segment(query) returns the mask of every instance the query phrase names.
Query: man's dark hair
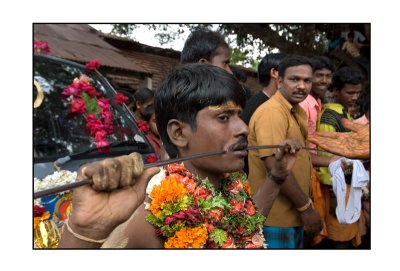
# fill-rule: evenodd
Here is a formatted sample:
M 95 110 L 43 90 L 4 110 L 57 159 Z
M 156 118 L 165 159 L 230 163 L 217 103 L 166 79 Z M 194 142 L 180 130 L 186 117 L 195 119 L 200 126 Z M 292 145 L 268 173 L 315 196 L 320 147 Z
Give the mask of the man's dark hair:
M 341 68 L 335 72 L 332 79 L 332 83 L 330 87 L 331 90 L 336 89 L 340 91 L 344 88 L 345 84 L 357 85 L 362 83 L 364 78 L 361 72 L 357 69 L 350 67 L 345 66 Z
M 143 104 L 153 99 L 154 97 L 154 92 L 151 90 L 145 87 L 141 87 L 143 88 L 139 88 L 133 95 L 136 103 Z M 133 106 L 133 110 L 136 110 L 136 104 Z
M 232 69 L 233 74 L 238 81 L 246 82 L 247 78 L 247 76 L 244 71 L 238 68 L 235 67 L 233 68 Z
M 258 66 L 258 77 L 260 84 L 264 87 L 268 86 L 271 78 L 270 75 L 270 70 L 273 69 L 278 69 L 278 66 L 285 56 L 285 54 L 281 53 L 276 53 L 274 54 L 268 54 L 264 56 Z
M 169 120 L 176 119 L 189 124 L 194 132 L 197 127 L 196 118 L 199 111 L 207 106 L 220 105 L 226 102 L 231 101 L 243 107 L 246 101 L 246 97 L 241 86 L 233 75 L 230 74 L 218 67 L 207 64 L 194 63 L 177 66 L 159 86 L 155 93 L 155 99 L 154 103 L 155 109 L 157 127 L 166 151 L 171 158 L 178 157 L 178 151 L 175 145 L 171 141 L 167 132 L 167 127 Z
M 149 122 L 151 118 L 151 117 L 155 112 L 154 104 L 150 104 L 152 105 L 147 106 L 144 111 L 143 114 L 143 119 L 147 122 Z
M 208 30 L 196 30 L 190 34 L 184 45 L 183 49 L 181 53 L 181 63 L 196 63 L 203 58 L 209 61 L 216 55 L 216 51 L 219 46 L 229 47 L 224 38 L 221 34 Z
M 315 56 L 311 58 L 311 60 L 313 64 L 313 70 L 315 71 L 323 69 L 327 69 L 331 71 L 332 73 L 335 71 L 335 67 L 331 60 L 328 57 L 324 56 Z
M 280 77 L 283 78 L 285 74 L 286 69 L 294 66 L 307 65 L 309 65 L 314 71 L 313 66 L 313 64 L 309 58 L 305 56 L 299 55 L 288 55 L 282 60 L 278 67 L 278 72 Z

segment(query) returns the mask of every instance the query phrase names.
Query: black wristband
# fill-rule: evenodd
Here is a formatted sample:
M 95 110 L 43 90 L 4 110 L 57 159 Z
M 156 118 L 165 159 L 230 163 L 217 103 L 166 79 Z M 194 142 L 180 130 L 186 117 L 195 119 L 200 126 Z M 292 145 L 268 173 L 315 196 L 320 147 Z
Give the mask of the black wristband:
M 286 180 L 286 177 L 282 177 L 274 176 L 271 172 L 270 170 L 268 173 L 268 178 L 274 182 L 280 185 Z

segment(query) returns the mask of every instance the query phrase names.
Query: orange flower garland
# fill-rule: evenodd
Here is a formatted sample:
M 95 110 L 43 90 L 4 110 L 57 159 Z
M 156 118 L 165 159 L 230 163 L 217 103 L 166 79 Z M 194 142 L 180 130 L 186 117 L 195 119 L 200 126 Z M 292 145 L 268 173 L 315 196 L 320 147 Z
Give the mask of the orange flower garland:
M 187 194 L 187 191 L 182 183 L 178 183 L 175 177 L 173 177 L 168 180 L 163 179 L 160 185 L 154 187 L 150 195 L 152 201 L 149 210 L 158 217 L 161 213 L 163 204 L 175 201 Z
M 203 247 L 206 243 L 208 235 L 207 229 L 203 226 L 198 226 L 200 227 L 190 228 L 184 228 L 176 232 L 174 236 L 168 239 L 168 240 L 164 245 L 165 248 L 199 248 Z
M 152 213 L 147 216 L 146 220 L 156 227 L 156 235 L 164 239 L 164 248 L 264 248 L 262 229 L 265 217 L 258 213 L 251 197 L 251 192 L 246 176 L 242 171 L 223 175 L 218 191 L 207 179 L 200 179 L 188 171 L 183 165 L 171 164 L 165 167 L 165 172 L 150 181 L 151 185 L 148 193 L 151 200 L 148 210 Z

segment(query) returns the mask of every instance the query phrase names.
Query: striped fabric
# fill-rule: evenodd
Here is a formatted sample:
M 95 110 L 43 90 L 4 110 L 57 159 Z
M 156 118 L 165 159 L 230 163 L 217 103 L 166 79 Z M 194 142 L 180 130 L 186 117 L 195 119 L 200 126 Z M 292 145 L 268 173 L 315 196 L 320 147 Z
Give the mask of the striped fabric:
M 268 250 L 269 249 L 299 249 L 303 247 L 304 226 L 292 227 L 277 227 L 263 226 L 263 233 L 266 240 Z
M 346 113 L 341 114 L 331 109 L 326 108 L 323 112 L 320 119 L 320 124 L 325 124 L 330 125 L 334 127 L 336 132 L 347 132 L 351 131 L 347 129 L 341 124 L 341 119 L 343 118 L 347 118 L 345 114 Z

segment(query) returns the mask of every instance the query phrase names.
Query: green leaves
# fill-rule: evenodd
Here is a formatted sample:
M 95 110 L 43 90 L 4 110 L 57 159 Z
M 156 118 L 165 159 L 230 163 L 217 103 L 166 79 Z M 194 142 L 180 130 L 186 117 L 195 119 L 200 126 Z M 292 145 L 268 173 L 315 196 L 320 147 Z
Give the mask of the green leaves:
M 95 97 L 91 98 L 88 94 L 82 91 L 81 94 L 83 98 L 85 101 L 86 111 L 86 115 L 91 113 L 95 115 L 97 118 L 100 113 L 101 109 L 100 108 L 97 104 L 97 98 Z
M 150 214 L 146 216 L 146 221 L 147 221 L 157 227 L 162 227 L 163 225 L 163 219 L 159 218 L 153 214 Z
M 186 210 L 188 206 L 192 204 L 193 202 L 193 197 L 190 195 L 184 195 L 184 196 L 175 202 L 163 204 L 161 207 L 163 211 L 161 212 L 166 216 L 164 217 L 171 215 L 171 214 L 180 212 L 182 210 Z
M 199 208 L 203 211 L 207 211 L 215 207 L 226 208 L 224 207 L 229 207 L 229 203 L 227 201 L 222 195 L 220 192 L 217 196 L 213 197 L 210 198 L 206 200 L 202 199 L 199 199 L 198 204 Z
M 223 246 L 224 244 L 227 240 L 227 235 L 225 231 L 220 229 L 215 229 L 210 233 L 209 237 L 214 240 L 214 242 L 220 246 Z

